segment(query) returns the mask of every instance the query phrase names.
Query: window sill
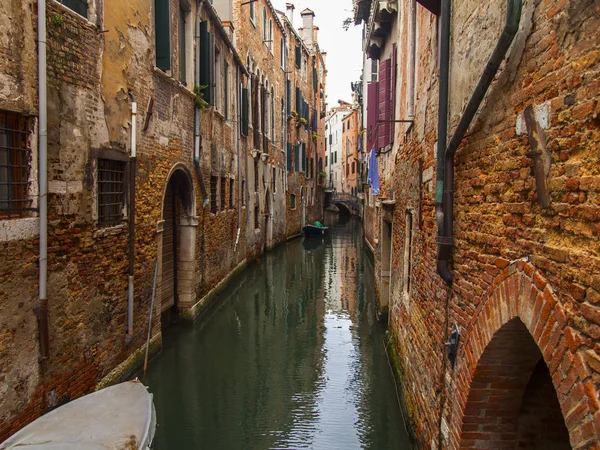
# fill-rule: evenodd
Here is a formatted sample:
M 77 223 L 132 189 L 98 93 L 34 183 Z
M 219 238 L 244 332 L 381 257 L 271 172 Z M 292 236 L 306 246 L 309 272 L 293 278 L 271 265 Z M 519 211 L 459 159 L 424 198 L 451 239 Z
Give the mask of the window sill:
M 119 235 L 127 230 L 127 220 L 117 225 L 101 227 L 98 225 L 96 225 L 96 229 L 93 233 L 93 239 L 99 238 L 103 238 L 105 237 Z
M 0 219 L 0 242 L 6 242 L 20 240 L 26 240 L 35 238 L 39 236 L 39 217 L 30 217 L 28 218 L 4 219 Z

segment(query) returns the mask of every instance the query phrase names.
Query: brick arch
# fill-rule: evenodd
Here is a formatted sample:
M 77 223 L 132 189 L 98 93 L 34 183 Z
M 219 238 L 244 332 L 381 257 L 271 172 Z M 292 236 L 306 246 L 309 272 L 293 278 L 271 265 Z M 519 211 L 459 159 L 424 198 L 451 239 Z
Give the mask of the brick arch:
M 548 369 L 569 435 L 572 447 L 576 449 L 600 434 L 600 412 L 598 408 L 598 396 L 589 372 L 578 351 L 580 343 L 576 335 L 568 324 L 564 309 L 553 290 L 541 273 L 529 262 L 522 260 L 511 263 L 493 282 L 488 291 L 480 298 L 472 319 L 463 336 L 455 371 L 456 376 L 450 422 L 450 448 L 459 448 L 461 444 L 461 432 L 466 408 L 475 374 L 483 354 L 499 331 L 516 318 L 524 325 L 539 350 Z

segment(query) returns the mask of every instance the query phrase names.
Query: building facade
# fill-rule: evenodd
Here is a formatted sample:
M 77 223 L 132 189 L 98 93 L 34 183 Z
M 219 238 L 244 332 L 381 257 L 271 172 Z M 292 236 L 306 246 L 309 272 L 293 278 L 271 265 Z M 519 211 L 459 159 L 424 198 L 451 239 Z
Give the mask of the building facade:
M 351 107 L 347 102 L 339 101 L 339 105 L 328 110 L 325 124 L 326 140 L 326 159 L 325 170 L 327 173 L 327 187 L 341 193 L 343 189 L 344 172 L 343 171 L 343 119 L 351 113 Z
M 349 114 L 342 119 L 342 171 L 343 175 L 342 184 L 342 192 L 350 195 L 354 197 L 358 195 L 358 184 L 360 180 L 359 173 L 359 157 L 358 144 L 359 126 L 357 110 L 353 108 Z
M 114 0 L 46 0 L 46 37 L 38 43 L 35 0 L 2 2 L 0 50 L 4 63 L 0 67 L 0 206 L 0 422 L 0 441 L 49 410 L 98 388 L 130 377 L 142 362 L 150 316 L 150 354 L 161 349 L 162 328 L 180 319 L 195 320 L 213 301 L 226 280 L 262 252 L 287 239 L 287 150 L 286 77 L 281 51 L 288 36 L 279 15 L 267 1 L 253 3 L 255 16 L 240 2 L 168 0 L 118 2 Z M 38 46 L 47 46 L 47 84 L 38 81 Z M 47 220 L 47 273 L 40 262 L 41 224 Z M 40 206 L 41 175 L 47 175 L 47 215 Z M 319 89 L 324 89 L 324 58 L 316 52 Z M 43 149 L 47 147 L 47 170 L 41 174 Z M 47 89 L 47 102 L 40 101 L 38 90 Z M 39 122 L 47 111 L 47 134 Z M 48 280 L 46 296 L 38 280 Z
M 381 193 L 366 192 L 364 204 L 365 237 L 374 255 L 376 285 L 383 312 L 387 310 L 396 369 L 402 380 L 404 402 L 417 448 L 490 448 L 500 445 L 512 448 L 596 448 L 600 434 L 599 395 L 600 385 L 598 251 L 597 158 L 599 86 L 598 5 L 590 2 L 528 1 L 488 2 L 475 8 L 464 2 L 435 1 L 424 0 L 372 1 L 356 1 L 356 22 L 364 24 L 364 75 L 365 149 L 376 151 Z M 497 45 L 499 58 L 490 58 Z

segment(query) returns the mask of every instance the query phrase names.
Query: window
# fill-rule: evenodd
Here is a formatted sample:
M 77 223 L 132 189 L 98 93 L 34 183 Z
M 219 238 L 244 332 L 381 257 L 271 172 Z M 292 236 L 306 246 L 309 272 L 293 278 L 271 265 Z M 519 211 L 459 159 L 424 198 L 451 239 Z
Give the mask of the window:
M 100 226 L 109 226 L 121 223 L 123 216 L 125 180 L 125 162 L 106 159 L 98 159 L 97 164 L 98 196 L 98 221 Z
M 355 161 L 352 161 L 352 174 L 355 174 Z
M 154 4 L 155 22 L 155 37 L 156 59 L 156 66 L 163 71 L 167 71 L 171 69 L 170 26 L 170 0 L 155 0 Z
M 280 63 L 281 67 L 285 70 L 285 45 L 284 40 L 282 37 L 280 40 Z
M 28 144 L 31 124 L 28 118 L 11 112 L 0 111 L 0 219 L 22 217 L 24 212 L 30 208 L 31 200 L 27 199 L 28 182 L 31 156 L 31 151 Z
M 275 166 L 272 170 L 272 188 L 273 194 L 275 194 L 277 185 L 276 183 L 277 179 L 277 174 Z
M 215 107 L 218 111 L 222 111 L 221 81 L 222 73 L 221 54 L 219 49 L 215 47 L 215 63 L 214 67 L 215 75 L 214 80 L 215 78 Z
M 404 254 L 404 293 L 408 294 L 410 292 L 412 261 L 412 252 L 413 216 L 411 210 L 406 210 L 405 215 L 405 231 Z
M 263 9 L 263 40 L 267 46 L 268 33 L 267 28 L 268 25 L 267 22 L 267 11 L 266 7 L 264 8 Z
M 271 125 L 271 137 L 273 142 L 277 141 L 276 140 L 275 127 L 275 98 L 274 91 L 273 87 L 271 87 L 270 98 L 271 103 L 270 107 L 271 119 L 270 123 Z
M 229 208 L 232 209 L 234 208 L 234 198 L 235 194 L 234 179 L 232 178 L 230 178 L 229 189 Z
M 371 82 L 377 82 L 378 80 L 378 75 L 379 71 L 378 64 L 378 60 L 374 59 L 372 60 L 371 61 Z
M 209 104 L 214 104 L 214 99 L 212 94 L 213 78 L 213 72 L 211 63 L 213 57 L 212 48 L 213 36 L 208 30 L 208 21 L 200 21 L 200 84 L 202 87 L 202 98 Z
M 328 163 L 328 157 L 326 154 L 325 159 L 325 167 L 327 167 Z
M 296 198 L 295 194 L 291 194 L 290 199 L 290 209 L 292 209 L 292 210 L 296 208 Z
M 226 179 L 225 177 L 221 177 L 220 182 L 220 204 L 221 208 L 220 208 L 223 212 L 226 208 Z
M 302 60 L 301 47 L 302 46 L 298 45 L 295 48 L 295 64 L 297 69 L 300 69 L 302 64 Z
M 216 214 L 218 211 L 218 206 L 217 202 L 218 198 L 217 193 L 218 181 L 218 177 L 214 176 L 211 176 L 210 182 L 211 196 L 210 200 L 211 206 L 211 213 Z
M 184 84 L 186 84 L 186 51 L 187 47 L 186 42 L 186 20 L 188 12 L 180 3 L 179 14 L 179 47 L 178 51 L 179 55 L 179 71 L 180 81 Z
M 249 12 L 250 10 L 250 19 L 253 24 L 255 24 L 255 9 L 254 2 L 252 2 L 248 5 L 250 6 Z
M 254 210 L 254 215 L 255 229 L 259 229 L 260 227 L 260 211 L 258 201 L 255 205 Z
M 87 0 L 59 0 L 59 3 L 63 4 L 66 7 L 72 10 L 83 17 L 87 18 L 88 6 Z
M 272 54 L 273 52 L 273 47 L 274 49 L 273 42 L 273 24 L 272 20 L 269 20 L 269 40 L 268 45 L 271 52 Z
M 229 98 L 229 66 L 227 61 L 224 61 L 224 68 L 223 66 L 224 74 L 224 115 L 226 120 L 230 119 L 229 118 L 229 111 L 230 107 Z

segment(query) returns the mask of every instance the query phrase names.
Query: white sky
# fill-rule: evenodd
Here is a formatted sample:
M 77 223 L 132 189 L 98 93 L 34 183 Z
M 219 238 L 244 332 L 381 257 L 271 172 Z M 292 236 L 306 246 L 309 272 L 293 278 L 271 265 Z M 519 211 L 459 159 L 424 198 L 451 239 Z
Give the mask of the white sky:
M 337 106 L 338 99 L 351 102 L 351 90 L 350 83 L 359 80 L 361 74 L 362 64 L 361 38 L 362 34 L 362 27 L 353 25 L 345 32 L 342 26 L 344 18 L 352 17 L 352 0 L 271 0 L 276 9 L 286 11 L 285 3 L 293 3 L 295 7 L 294 27 L 297 29 L 303 26 L 300 14 L 306 7 L 315 12 L 315 25 L 319 27 L 319 33 L 318 37 L 321 50 L 327 52 L 326 63 L 328 72 L 326 90 L 328 107 Z

